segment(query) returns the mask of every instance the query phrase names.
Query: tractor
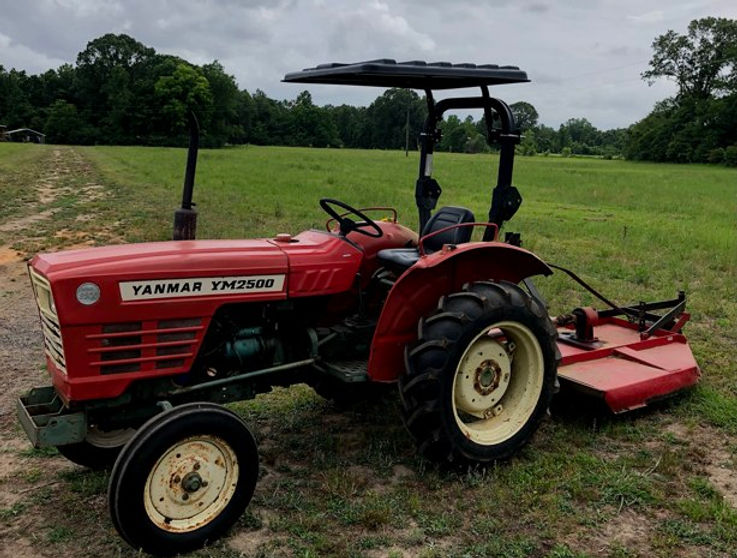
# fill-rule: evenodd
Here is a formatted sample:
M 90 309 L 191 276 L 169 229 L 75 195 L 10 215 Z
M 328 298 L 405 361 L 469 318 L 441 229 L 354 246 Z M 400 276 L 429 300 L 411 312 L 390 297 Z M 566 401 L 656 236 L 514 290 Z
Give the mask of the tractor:
M 223 404 L 252 398 L 275 387 L 305 382 L 323 396 L 343 402 L 368 397 L 390 384 L 397 384 L 403 420 L 422 456 L 447 466 L 467 469 L 509 458 L 531 439 L 559 388 L 600 399 L 614 414 L 642 407 L 696 383 L 701 374 L 681 329 L 689 318 L 684 293 L 671 300 L 618 307 L 568 270 L 551 265 L 522 247 L 519 234 L 508 233 L 500 240 L 500 228 L 519 208 L 523 198 L 512 182 L 515 147 L 521 139 L 508 104 L 490 95 L 489 86 L 529 81 L 525 72 L 513 66 L 381 61 L 326 65 L 286 74 L 284 82 L 409 88 L 424 91 L 428 113 L 419 141 L 419 175 L 414 188 L 420 226 L 416 232 L 399 223 L 396 210 L 384 207 L 356 208 L 341 200 L 323 198 L 319 205 L 329 218 L 325 229 L 247 240 L 195 240 L 197 214 L 192 203 L 199 131 L 193 118 L 182 204 L 175 214 L 172 241 L 110 246 L 35 255 L 28 269 L 40 316 L 50 386 L 31 389 L 17 400 L 18 419 L 35 447 L 54 446 L 71 461 L 92 468 L 111 467 L 108 497 L 111 520 L 122 537 L 135 548 L 161 555 L 191 551 L 223 535 L 248 507 L 259 471 L 256 441 L 243 420 Z M 488 215 L 479 221 L 470 209 L 454 206 L 437 207 L 442 188 L 431 175 L 439 122 L 448 110 L 483 110 L 488 142 L 499 147 L 499 166 Z M 603 302 L 607 309 L 579 308 L 553 318 L 532 277 L 553 274 L 553 267 L 565 272 Z M 479 87 L 478 96 L 434 99 L 433 91 Z

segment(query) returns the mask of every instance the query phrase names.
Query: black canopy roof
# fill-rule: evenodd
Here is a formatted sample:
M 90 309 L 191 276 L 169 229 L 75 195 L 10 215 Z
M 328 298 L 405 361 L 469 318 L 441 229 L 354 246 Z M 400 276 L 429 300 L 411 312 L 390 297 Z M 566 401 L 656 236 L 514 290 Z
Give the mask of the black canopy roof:
M 283 81 L 299 83 L 313 83 L 394 87 L 417 89 L 441 89 L 460 88 L 511 83 L 528 82 L 527 73 L 514 66 L 502 66 L 491 64 L 479 65 L 466 63 L 460 64 L 452 64 L 448 62 L 438 62 L 410 61 L 398 63 L 391 59 L 380 59 L 347 64 L 343 63 L 329 63 L 287 74 Z

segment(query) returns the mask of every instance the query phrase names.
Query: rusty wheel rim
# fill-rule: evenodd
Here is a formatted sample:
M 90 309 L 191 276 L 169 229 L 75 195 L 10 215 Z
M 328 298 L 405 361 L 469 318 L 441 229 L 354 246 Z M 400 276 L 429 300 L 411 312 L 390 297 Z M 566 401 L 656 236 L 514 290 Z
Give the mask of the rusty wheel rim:
M 231 447 L 223 440 L 215 436 L 203 435 L 188 438 L 170 447 L 158 460 L 152 468 L 147 478 L 144 491 L 145 510 L 152 522 L 162 530 L 179 533 L 189 532 L 203 527 L 219 516 L 231 500 L 236 490 L 239 469 L 236 456 Z

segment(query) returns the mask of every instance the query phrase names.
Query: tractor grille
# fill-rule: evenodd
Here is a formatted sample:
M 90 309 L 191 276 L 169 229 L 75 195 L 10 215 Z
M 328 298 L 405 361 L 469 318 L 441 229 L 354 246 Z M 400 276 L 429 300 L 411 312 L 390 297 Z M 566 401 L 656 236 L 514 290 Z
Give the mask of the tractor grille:
M 99 368 L 100 373 L 105 375 L 153 370 L 177 369 L 185 365 L 188 359 L 194 357 L 194 350 L 203 327 L 201 318 L 181 319 L 139 322 L 131 322 L 102 325 L 100 333 L 87 335 L 87 339 L 93 342 L 89 350 L 92 360 L 91 365 Z
M 57 314 L 49 281 L 31 267 L 29 267 L 31 281 L 40 315 L 44 344 L 45 352 L 47 356 L 59 370 L 66 374 L 66 364 L 61 333 Z

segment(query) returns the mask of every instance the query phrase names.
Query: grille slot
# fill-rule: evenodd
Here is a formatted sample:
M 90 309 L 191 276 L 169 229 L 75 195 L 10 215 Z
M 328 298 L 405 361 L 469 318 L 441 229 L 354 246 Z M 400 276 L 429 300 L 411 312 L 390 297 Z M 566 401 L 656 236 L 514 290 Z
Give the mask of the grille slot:
M 31 281 L 40 315 L 44 344 L 45 352 L 47 356 L 59 370 L 66 374 L 66 364 L 60 327 L 51 289 L 49 281 L 31 267 L 29 267 Z
M 121 373 L 136 372 L 140 370 L 140 365 L 137 363 L 131 363 L 127 364 L 107 365 L 101 366 L 101 374 L 105 375 Z
M 183 366 L 185 361 L 184 359 L 171 359 L 167 360 L 159 361 L 156 364 L 156 369 L 158 370 L 172 368 L 177 368 Z
M 187 360 L 194 357 L 194 348 L 203 329 L 201 318 L 174 319 L 155 322 L 132 322 L 112 324 L 105 324 L 101 329 L 102 333 L 86 336 L 90 340 L 96 342 L 94 347 L 89 349 L 93 359 L 92 366 L 100 366 L 100 374 L 111 374 L 137 372 L 148 370 L 161 370 L 181 368 L 187 364 Z

